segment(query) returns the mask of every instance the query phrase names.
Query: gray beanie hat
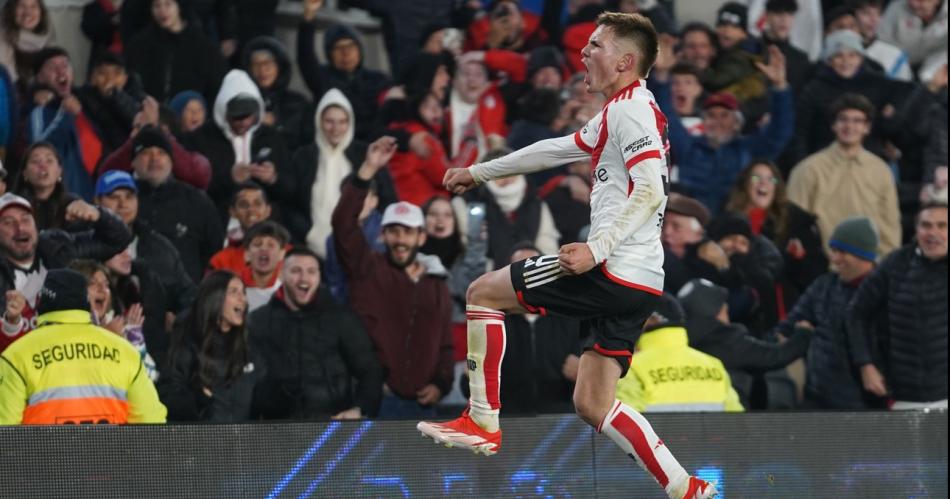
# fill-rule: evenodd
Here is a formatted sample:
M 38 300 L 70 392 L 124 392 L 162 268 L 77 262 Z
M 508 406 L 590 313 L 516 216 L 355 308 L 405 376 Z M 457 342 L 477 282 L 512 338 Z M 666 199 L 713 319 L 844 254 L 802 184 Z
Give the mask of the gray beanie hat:
M 866 54 L 860 35 L 854 31 L 845 29 L 833 32 L 825 37 L 822 53 L 822 60 L 826 61 L 836 55 L 847 50 L 853 51 L 865 56 Z
M 831 236 L 829 243 L 830 247 L 856 256 L 865 260 L 875 261 L 877 257 L 877 249 L 879 241 L 878 230 L 871 219 L 861 216 L 848 218 L 837 225 Z

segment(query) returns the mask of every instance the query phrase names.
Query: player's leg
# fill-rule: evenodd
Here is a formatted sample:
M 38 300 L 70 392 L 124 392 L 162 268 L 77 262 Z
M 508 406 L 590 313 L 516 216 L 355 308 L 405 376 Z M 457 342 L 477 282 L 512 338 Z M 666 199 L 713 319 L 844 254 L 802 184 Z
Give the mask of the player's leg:
M 484 274 L 471 284 L 467 292 L 466 299 L 468 357 L 467 362 L 470 392 L 469 406 L 460 418 L 444 423 L 421 422 L 416 426 L 422 433 L 449 446 L 458 446 L 489 455 L 496 453 L 500 449 L 501 435 L 498 422 L 500 407 L 500 369 L 506 342 L 504 322 L 504 312 L 522 313 L 526 310 L 520 305 L 512 283 L 510 265 L 505 268 Z
M 689 476 L 654 431 L 648 421 L 639 413 L 615 398 L 617 382 L 621 376 L 623 359 L 603 355 L 594 351 L 586 351 L 581 358 L 574 395 L 574 402 L 577 413 L 586 422 L 611 439 L 628 455 L 634 458 L 639 465 L 652 476 L 671 498 L 715 498 L 715 488 L 709 484 Z
M 477 279 L 470 285 L 466 295 L 467 341 L 468 346 L 467 363 L 470 393 L 469 412 L 474 422 L 488 432 L 496 432 L 499 428 L 501 363 L 505 352 L 506 338 L 504 319 L 505 312 L 523 313 L 525 311 L 518 302 L 510 275 L 510 265 L 505 268 L 484 274 Z

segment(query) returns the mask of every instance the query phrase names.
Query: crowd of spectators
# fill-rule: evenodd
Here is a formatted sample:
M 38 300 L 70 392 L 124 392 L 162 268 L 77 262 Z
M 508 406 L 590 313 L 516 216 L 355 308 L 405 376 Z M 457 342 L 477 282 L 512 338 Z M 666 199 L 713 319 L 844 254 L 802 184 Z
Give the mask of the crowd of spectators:
M 294 48 L 275 39 L 277 0 L 94 0 L 83 11 L 81 29 L 94 47 L 89 61 L 79 61 L 58 43 L 44 0 L 7 0 L 0 12 L 0 304 L 0 352 L 36 328 L 44 280 L 53 269 L 72 268 L 86 279 L 91 321 L 131 343 L 173 421 L 429 417 L 467 400 L 465 290 L 481 273 L 516 260 L 557 253 L 559 245 L 586 240 L 592 179 L 588 162 L 492 181 L 457 197 L 441 186 L 445 170 L 491 159 L 541 139 L 572 134 L 597 114 L 610 96 L 587 94 L 580 55 L 600 11 L 616 10 L 647 15 L 660 33 L 660 53 L 645 86 L 653 93 L 671 144 L 670 192 L 662 227 L 666 297 L 648 324 L 619 394 L 640 410 L 842 409 L 947 407 L 947 60 L 948 0 L 749 1 L 724 3 L 709 22 L 679 23 L 669 1 L 657 0 L 398 0 L 339 0 L 337 8 L 363 8 L 380 18 L 391 73 L 368 68 L 363 36 L 349 25 L 318 25 L 323 0 L 303 0 Z M 586 324 L 533 311 L 506 319 L 508 346 L 502 369 L 501 402 L 514 413 L 569 412 L 579 356 L 586 346 Z M 784 367 L 804 357 L 805 379 L 792 381 Z M 73 81 L 77 63 L 88 67 L 87 82 Z M 290 88 L 295 65 L 306 90 Z

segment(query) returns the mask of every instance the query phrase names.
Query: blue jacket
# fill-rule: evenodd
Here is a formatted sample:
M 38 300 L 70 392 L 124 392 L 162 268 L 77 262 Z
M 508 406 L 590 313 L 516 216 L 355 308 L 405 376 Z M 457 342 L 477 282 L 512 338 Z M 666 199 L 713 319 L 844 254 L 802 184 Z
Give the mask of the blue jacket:
M 82 154 L 74 116 L 61 107 L 61 100 L 57 98 L 51 101 L 47 105 L 32 107 L 28 117 L 28 140 L 30 144 L 42 141 L 50 142 L 56 149 L 62 160 L 63 180 L 68 192 L 81 196 L 85 200 L 91 202 L 94 194 L 94 182 L 92 177 L 86 170 L 83 163 Z
M 752 159 L 759 158 L 775 159 L 783 150 L 791 138 L 794 130 L 794 118 L 793 95 L 790 87 L 780 91 L 770 90 L 770 110 L 771 118 L 768 124 L 751 134 L 736 137 L 733 141 L 714 149 L 703 136 L 693 136 L 689 134 L 673 108 L 670 83 L 655 84 L 654 94 L 658 104 L 668 120 L 669 136 L 674 163 L 679 167 L 679 184 L 688 195 L 698 200 L 714 212 L 719 212 L 738 174 Z

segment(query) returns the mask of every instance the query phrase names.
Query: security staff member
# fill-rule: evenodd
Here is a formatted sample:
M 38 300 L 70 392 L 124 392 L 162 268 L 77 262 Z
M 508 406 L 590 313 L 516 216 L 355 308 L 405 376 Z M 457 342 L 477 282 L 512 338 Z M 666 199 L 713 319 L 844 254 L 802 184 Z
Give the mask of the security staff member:
M 166 409 L 160 402 L 155 388 L 145 371 L 138 351 L 123 338 L 92 324 L 85 277 L 73 270 L 59 269 L 49 271 L 39 296 L 38 328 L 10 345 L 0 356 L 0 424 L 82 424 L 165 423 Z
M 670 295 L 664 294 L 656 311 L 646 322 L 643 333 L 638 341 L 628 374 L 618 382 L 618 398 L 640 412 L 696 412 L 700 411 L 717 412 L 740 412 L 744 410 L 732 385 L 728 374 L 720 360 L 689 347 L 687 333 L 684 327 L 685 315 L 679 303 Z

